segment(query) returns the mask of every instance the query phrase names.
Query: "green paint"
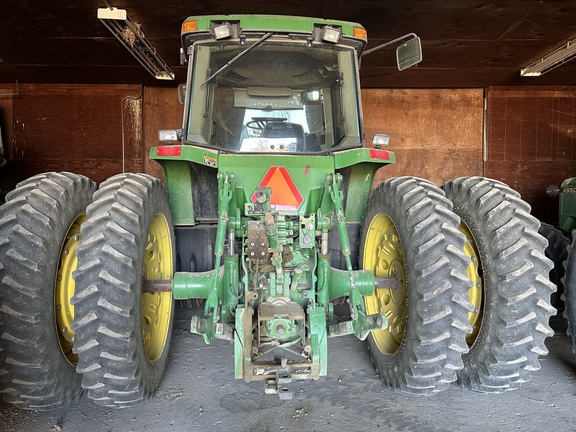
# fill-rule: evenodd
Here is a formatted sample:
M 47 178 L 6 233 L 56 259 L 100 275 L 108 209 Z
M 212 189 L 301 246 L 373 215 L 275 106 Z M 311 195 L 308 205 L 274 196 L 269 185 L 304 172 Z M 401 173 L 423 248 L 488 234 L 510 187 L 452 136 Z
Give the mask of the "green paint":
M 191 179 L 188 164 L 175 160 L 164 160 L 162 164 L 163 169 L 169 196 L 174 225 L 195 225 L 192 189 L 193 185 Z
M 572 230 L 576 229 L 576 177 L 565 179 L 565 181 L 561 184 L 559 199 L 559 226 L 561 230 L 571 236 Z
M 183 22 L 197 21 L 197 32 L 205 32 L 209 30 L 211 22 L 239 22 L 241 28 L 250 31 L 283 32 L 298 33 L 296 32 L 308 33 L 312 32 L 315 24 L 332 26 L 333 27 L 341 27 L 343 34 L 349 37 L 354 37 L 354 27 L 364 29 L 362 25 L 351 22 L 313 18 L 278 15 L 233 15 L 226 15 L 191 16 Z
M 334 154 L 335 168 L 338 169 L 366 162 L 382 165 L 395 163 L 395 154 L 390 151 L 386 151 L 388 155 L 389 159 L 380 159 L 371 156 L 371 150 L 374 151 L 374 149 L 364 148 L 358 148 L 335 152 Z
M 362 221 L 377 169 L 396 161 L 393 151 L 361 148 L 363 141 L 357 74 L 358 58 L 367 42 L 353 32 L 363 28 L 355 23 L 311 18 L 264 15 L 215 15 L 188 18 L 184 24 L 196 21 L 196 30 L 181 35 L 189 66 L 182 145 L 153 147 L 149 155 L 163 166 L 175 225 L 197 225 L 193 194 L 196 180 L 217 182 L 218 202 L 214 269 L 201 273 L 175 273 L 172 290 L 175 299 L 205 298 L 204 311 L 191 319 L 190 329 L 210 344 L 215 338 L 233 340 L 235 377 L 247 381 L 264 380 L 266 393 L 283 393 L 295 374 L 300 379 L 316 379 L 327 374 L 328 336 L 352 334 L 363 340 L 371 331 L 387 328 L 385 314 L 366 315 L 363 297 L 374 293 L 374 275 L 368 270 L 355 270 L 351 257 L 358 246 L 348 240 L 347 224 Z M 238 38 L 216 40 L 208 33 L 212 23 L 237 23 L 251 42 L 243 46 Z M 347 270 L 332 269 L 328 241 L 330 232 L 336 229 Z M 333 313 L 332 299 L 348 296 L 351 320 L 329 326 Z M 318 32 L 325 26 L 342 28 L 344 39 L 337 44 L 322 41 Z M 262 124 L 259 135 L 253 130 L 261 115 L 268 116 L 267 130 L 281 135 L 266 135 Z M 280 70 L 261 58 L 289 58 Z M 302 64 L 321 74 L 299 74 Z M 265 33 L 261 46 L 253 43 Z M 278 88 L 270 79 L 278 79 Z
M 348 189 L 346 199 L 345 214 L 347 222 L 361 222 L 364 217 L 367 202 L 373 188 L 374 177 L 376 172 L 380 167 L 380 165 L 369 163 L 362 163 L 349 167 L 347 172 L 348 178 Z
M 206 272 L 197 272 L 193 273 L 183 272 L 178 272 L 174 274 L 173 283 L 173 295 L 175 299 L 179 300 L 199 298 L 200 299 L 207 299 L 209 296 L 214 285 L 214 282 L 217 278 L 217 274 L 215 270 L 211 270 Z
M 341 270 L 331 267 L 330 266 L 328 275 L 329 285 L 329 299 L 333 300 L 337 298 L 351 295 L 352 290 L 348 272 L 345 270 Z M 369 296 L 373 294 L 374 290 L 374 277 L 371 271 L 363 270 L 357 270 L 353 272 L 354 289 L 362 296 Z

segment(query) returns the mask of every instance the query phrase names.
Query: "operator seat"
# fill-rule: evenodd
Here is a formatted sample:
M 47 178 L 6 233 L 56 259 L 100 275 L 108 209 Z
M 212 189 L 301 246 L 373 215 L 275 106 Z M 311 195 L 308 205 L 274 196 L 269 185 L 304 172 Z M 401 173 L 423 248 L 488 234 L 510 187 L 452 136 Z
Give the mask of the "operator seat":
M 304 130 L 302 125 L 283 121 L 270 121 L 265 124 L 261 137 L 266 138 L 294 138 L 296 143 L 298 152 L 304 152 Z

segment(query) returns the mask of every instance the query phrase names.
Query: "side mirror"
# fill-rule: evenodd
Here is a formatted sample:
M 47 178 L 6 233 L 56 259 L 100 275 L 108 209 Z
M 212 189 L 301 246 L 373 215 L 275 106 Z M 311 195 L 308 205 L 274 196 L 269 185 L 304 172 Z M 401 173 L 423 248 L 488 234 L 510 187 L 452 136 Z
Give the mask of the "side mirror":
M 375 51 L 396 43 L 408 38 L 410 38 L 408 41 L 397 47 L 396 51 L 397 65 L 399 70 L 401 71 L 417 64 L 422 61 L 422 52 L 420 38 L 414 33 L 409 33 L 405 35 L 365 51 L 362 53 L 361 58 Z
M 421 42 L 419 36 L 414 36 L 414 37 L 396 48 L 396 54 L 398 70 L 401 71 L 417 64 L 422 61 L 422 55 Z
M 180 104 L 184 104 L 185 103 L 186 91 L 186 84 L 179 84 L 178 87 L 178 99 Z

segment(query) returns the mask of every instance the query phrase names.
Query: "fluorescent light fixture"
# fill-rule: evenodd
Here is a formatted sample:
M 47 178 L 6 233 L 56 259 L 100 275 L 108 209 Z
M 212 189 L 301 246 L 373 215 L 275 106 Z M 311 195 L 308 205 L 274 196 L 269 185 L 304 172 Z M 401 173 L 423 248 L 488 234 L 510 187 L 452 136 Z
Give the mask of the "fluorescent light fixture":
M 111 32 L 137 60 L 141 63 L 143 67 L 157 79 L 164 80 L 175 80 L 175 75 L 170 69 L 166 62 L 162 59 L 155 49 L 146 38 L 139 25 L 130 18 L 125 10 L 119 9 L 113 7 L 99 8 L 96 15 Z
M 576 40 L 572 40 L 539 60 L 520 70 L 520 76 L 530 77 L 539 76 L 573 59 L 576 55 Z

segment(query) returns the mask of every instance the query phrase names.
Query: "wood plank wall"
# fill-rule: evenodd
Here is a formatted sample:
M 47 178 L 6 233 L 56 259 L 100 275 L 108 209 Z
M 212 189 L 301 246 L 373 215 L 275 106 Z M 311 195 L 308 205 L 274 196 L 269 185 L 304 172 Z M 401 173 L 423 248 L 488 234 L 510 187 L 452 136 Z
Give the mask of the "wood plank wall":
M 545 189 L 550 184 L 560 184 L 565 178 L 576 176 L 576 88 L 550 88 L 494 87 L 489 89 L 487 100 L 487 152 L 486 175 L 504 181 L 521 193 L 522 197 L 532 205 L 534 215 L 542 220 L 552 223 L 557 222 L 558 200 L 546 196 Z
M 429 179 L 439 184 L 449 179 L 461 176 L 482 174 L 483 90 L 371 90 L 362 91 L 363 109 L 367 141 L 371 143 L 371 138 L 374 133 L 386 133 L 392 136 L 389 149 L 396 152 L 397 164 L 379 170 L 377 182 L 392 176 L 405 175 L 413 175 Z M 183 106 L 177 102 L 177 91 L 173 88 L 160 88 L 146 87 L 144 91 L 144 138 L 147 154 L 150 147 L 157 145 L 157 130 L 181 127 Z M 149 160 L 145 161 L 146 172 L 161 177 L 161 170 L 156 162 Z
M 124 172 L 143 171 L 142 121 L 142 87 L 131 85 L 51 85 L 26 84 L 18 86 L 17 95 L 0 97 L 0 104 L 3 114 L 3 123 L 8 130 L 7 158 L 17 182 L 40 172 L 49 171 L 70 171 L 85 175 L 99 182 L 114 174 Z M 16 92 L 16 88 L 3 86 L 0 90 L 0 95 Z
M 397 164 L 380 169 L 376 178 L 376 182 L 392 177 L 406 175 L 416 176 L 430 180 L 440 185 L 447 180 L 461 176 L 482 175 L 483 115 L 483 89 L 419 90 L 392 89 L 364 89 L 362 95 L 366 144 L 371 144 L 373 134 L 382 132 L 391 136 L 389 149 L 396 153 Z
M 396 153 L 397 163 L 379 170 L 376 182 L 392 176 L 411 175 L 429 179 L 438 184 L 457 176 L 484 175 L 504 181 L 521 192 L 522 196 L 531 203 L 535 215 L 549 222 L 555 222 L 557 202 L 544 194 L 546 186 L 576 174 L 576 151 L 574 147 L 576 132 L 576 88 L 490 88 L 487 92 L 487 109 L 484 115 L 484 91 L 479 89 L 416 90 L 400 89 L 362 89 L 362 97 L 366 138 L 369 145 L 373 133 L 388 133 L 391 137 L 390 149 Z M 99 182 L 123 170 L 130 172 L 145 172 L 162 177 L 159 165 L 147 158 L 149 148 L 158 144 L 156 130 L 180 127 L 183 107 L 177 101 L 177 89 L 118 85 L 19 85 L 17 96 L 15 86 L 0 85 L 0 122 L 3 127 L 4 149 L 16 180 L 21 180 L 39 172 L 51 170 L 66 170 L 84 174 Z M 0 189 L 10 189 L 10 181 L 0 178 Z M 486 137 L 486 149 L 482 150 L 484 133 Z
M 164 178 L 161 166 L 155 161 L 148 158 L 149 149 L 160 144 L 158 141 L 158 130 L 165 129 L 176 129 L 182 127 L 183 105 L 178 102 L 178 96 L 177 89 L 173 88 L 168 88 L 146 87 L 144 90 L 144 111 L 143 111 L 145 159 L 145 172 L 160 178 Z
M 3 159 L 10 160 L 13 140 L 13 98 L 16 92 L 15 89 L 7 88 L 4 89 L 0 88 L 0 124 L 2 143 Z M 0 166 L 0 203 L 6 191 L 12 190 L 15 186 L 16 182 L 14 170 L 10 163 Z

